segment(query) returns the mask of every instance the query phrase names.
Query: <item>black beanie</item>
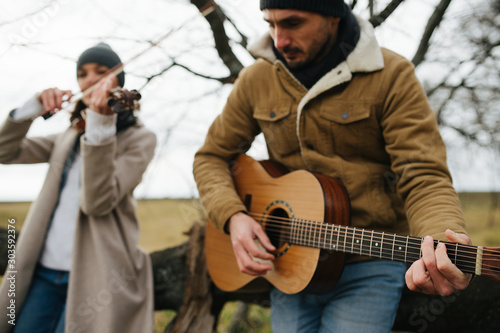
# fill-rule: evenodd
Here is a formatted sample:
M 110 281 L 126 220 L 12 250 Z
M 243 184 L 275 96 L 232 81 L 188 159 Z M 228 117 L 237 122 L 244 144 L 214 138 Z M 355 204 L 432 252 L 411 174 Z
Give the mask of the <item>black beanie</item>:
M 81 66 L 85 64 L 94 62 L 106 66 L 111 69 L 117 65 L 122 63 L 119 57 L 111 48 L 108 44 L 101 42 L 95 46 L 88 49 L 83 52 L 80 56 L 77 62 L 77 70 L 81 68 Z M 124 72 L 122 71 L 117 75 L 120 87 L 124 87 L 125 77 Z
M 330 16 L 340 17 L 344 17 L 346 15 L 347 11 L 346 5 L 345 5 L 343 0 L 260 0 L 260 9 L 294 9 L 308 11 Z

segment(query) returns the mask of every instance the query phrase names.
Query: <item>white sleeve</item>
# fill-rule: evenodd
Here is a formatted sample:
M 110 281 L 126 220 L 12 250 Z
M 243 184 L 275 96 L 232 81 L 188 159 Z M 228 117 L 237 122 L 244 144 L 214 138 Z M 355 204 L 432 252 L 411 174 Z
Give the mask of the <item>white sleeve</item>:
M 37 99 L 37 95 L 34 95 L 33 97 L 26 101 L 24 105 L 18 108 L 11 113 L 11 118 L 15 121 L 22 121 L 34 118 L 43 112 L 43 104 Z
M 103 115 L 91 110 L 87 108 L 85 122 L 86 122 L 85 129 L 85 139 L 89 144 L 94 145 L 101 145 L 109 143 L 113 140 L 116 134 L 116 126 L 117 114 L 109 115 Z

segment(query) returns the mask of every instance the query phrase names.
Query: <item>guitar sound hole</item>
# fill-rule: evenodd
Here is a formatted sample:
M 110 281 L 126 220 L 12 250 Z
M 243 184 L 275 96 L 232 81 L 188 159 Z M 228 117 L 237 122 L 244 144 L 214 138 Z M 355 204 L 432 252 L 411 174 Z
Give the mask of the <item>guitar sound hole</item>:
M 286 210 L 280 208 L 276 208 L 270 212 L 265 221 L 264 226 L 265 231 L 269 238 L 272 244 L 276 247 L 275 256 L 278 257 L 282 255 L 287 251 L 289 247 L 288 242 L 288 236 L 290 232 L 289 227 L 290 227 L 289 216 Z

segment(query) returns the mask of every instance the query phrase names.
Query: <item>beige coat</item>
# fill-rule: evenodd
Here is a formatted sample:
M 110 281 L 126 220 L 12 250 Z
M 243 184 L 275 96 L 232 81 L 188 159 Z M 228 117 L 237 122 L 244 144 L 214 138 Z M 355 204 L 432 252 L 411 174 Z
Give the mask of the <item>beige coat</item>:
M 80 210 L 76 231 L 66 310 L 66 332 L 100 333 L 107 332 L 152 332 L 154 311 L 152 267 L 149 256 L 137 246 L 139 235 L 138 221 L 135 214 L 136 203 L 133 197 L 133 190 L 138 185 L 145 170 L 153 156 L 156 140 L 155 135 L 140 124 L 120 132 L 112 143 L 100 146 L 87 145 L 82 135 L 81 142 L 82 169 Z M 25 137 L 32 121 L 16 123 L 8 118 L 0 129 L 0 163 L 49 163 L 49 169 L 38 199 L 32 204 L 16 246 L 16 265 L 15 296 L 16 314 L 20 311 L 27 293 L 35 266 L 41 254 L 51 214 L 56 204 L 63 165 L 78 133 L 72 127 L 63 133 L 41 138 Z M 7 296 L 8 286 L 4 278 L 0 290 L 0 303 L 1 313 L 0 332 L 9 332 L 13 327 L 7 323 L 7 306 L 12 298 Z
M 194 174 L 201 197 L 211 220 L 221 229 L 230 216 L 246 209 L 236 194 L 227 169 L 227 162 L 248 150 L 256 135 L 263 133 L 271 159 L 283 164 L 291 170 L 304 169 L 340 179 L 346 187 L 350 198 L 353 226 L 419 236 L 431 235 L 442 240 L 447 227 L 459 232 L 465 232 L 465 224 L 457 194 L 453 188 L 446 162 L 446 153 L 435 116 L 429 105 L 424 92 L 414 73 L 414 68 L 410 62 L 395 53 L 379 47 L 370 24 L 358 18 L 361 29 L 360 40 L 348 58 L 324 76 L 309 91 L 294 78 L 281 61 L 277 60 L 271 48 L 272 39 L 267 34 L 249 50 L 260 59 L 242 71 L 221 115 L 217 117 L 208 132 L 205 143 L 197 153 L 194 162 Z

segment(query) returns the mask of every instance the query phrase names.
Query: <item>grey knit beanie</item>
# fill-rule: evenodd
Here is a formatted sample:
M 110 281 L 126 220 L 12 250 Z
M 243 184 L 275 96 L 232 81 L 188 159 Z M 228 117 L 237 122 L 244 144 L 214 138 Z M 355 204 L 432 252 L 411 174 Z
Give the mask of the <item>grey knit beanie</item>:
M 294 9 L 308 11 L 331 16 L 340 17 L 345 17 L 347 10 L 343 0 L 260 0 L 260 9 Z
M 117 65 L 122 63 L 119 57 L 111 48 L 108 44 L 102 42 L 86 50 L 81 54 L 77 62 L 77 70 L 81 68 L 81 66 L 87 63 L 95 62 L 106 66 L 111 69 Z M 125 76 L 123 71 L 117 75 L 120 86 L 123 87 L 125 80 Z

